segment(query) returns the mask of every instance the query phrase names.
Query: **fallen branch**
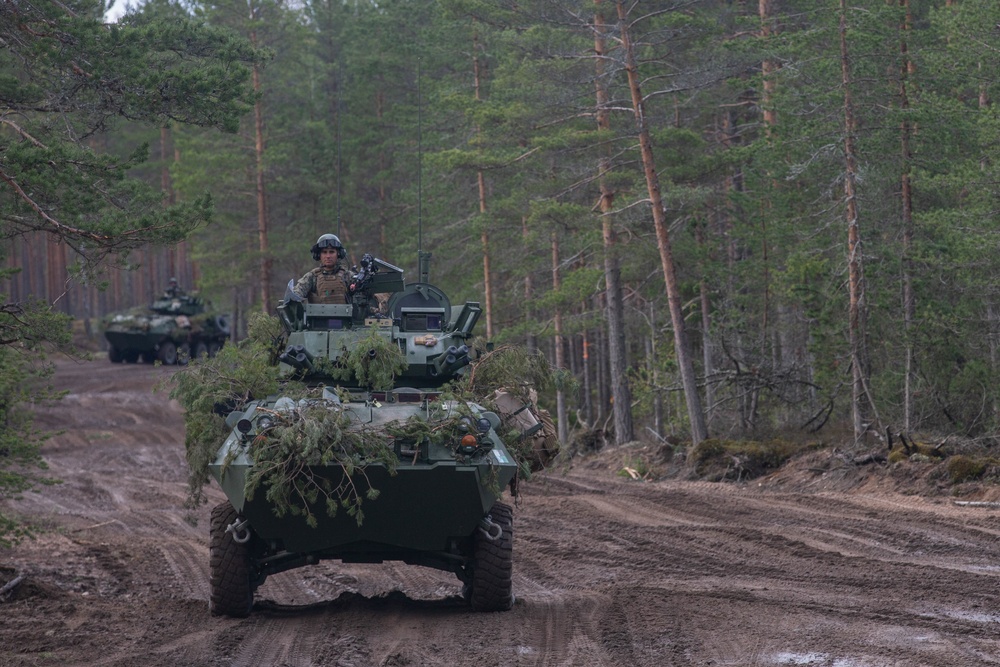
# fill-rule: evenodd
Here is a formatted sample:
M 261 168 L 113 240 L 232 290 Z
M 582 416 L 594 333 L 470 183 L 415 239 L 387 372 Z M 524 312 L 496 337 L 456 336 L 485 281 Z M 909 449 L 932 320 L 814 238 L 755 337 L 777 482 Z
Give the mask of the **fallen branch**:
M 5 585 L 0 589 L 0 598 L 5 598 L 11 593 L 22 583 L 24 579 L 24 575 L 19 575 Z
M 974 501 L 953 501 L 954 504 L 960 506 L 975 507 L 1000 508 L 1000 502 Z
M 851 460 L 856 465 L 863 465 L 873 463 L 885 463 L 888 459 L 884 454 L 873 452 L 866 455 L 856 457 Z

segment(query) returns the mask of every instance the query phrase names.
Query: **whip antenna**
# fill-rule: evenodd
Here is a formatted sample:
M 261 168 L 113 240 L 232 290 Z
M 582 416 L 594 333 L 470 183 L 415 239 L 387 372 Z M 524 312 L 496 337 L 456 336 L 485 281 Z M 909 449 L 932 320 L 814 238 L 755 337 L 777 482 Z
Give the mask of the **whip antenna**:
M 336 175 L 337 188 L 336 199 L 337 235 L 339 239 L 341 235 L 341 192 L 342 186 L 341 182 L 342 174 L 342 153 L 341 130 L 342 108 L 343 77 L 342 60 L 338 60 L 337 95 L 336 145 L 337 156 Z
M 422 251 L 422 111 L 421 88 L 421 59 L 417 57 L 417 125 L 418 152 L 417 157 L 418 162 L 417 171 L 418 201 L 418 270 L 420 282 L 425 283 L 429 282 L 429 264 L 431 253 Z

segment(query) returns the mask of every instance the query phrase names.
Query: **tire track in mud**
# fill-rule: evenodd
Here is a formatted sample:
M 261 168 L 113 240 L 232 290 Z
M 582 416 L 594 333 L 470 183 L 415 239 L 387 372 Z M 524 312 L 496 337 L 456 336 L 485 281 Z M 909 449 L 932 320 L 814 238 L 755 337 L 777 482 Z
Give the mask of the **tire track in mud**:
M 602 666 L 609 664 L 618 664 L 619 656 L 609 663 L 606 650 L 601 641 L 601 633 L 596 631 L 591 616 L 605 613 L 606 602 L 597 598 L 592 599 L 592 613 L 581 617 L 577 611 L 583 601 L 572 594 L 544 598 L 527 597 L 523 602 L 527 622 L 524 627 L 535 630 L 519 638 L 517 650 L 518 658 L 523 658 L 525 664 L 535 665 L 539 667 L 556 666 L 574 667 L 578 665 Z
M 718 589 L 730 589 L 723 607 L 742 600 L 759 615 L 762 607 L 772 607 L 774 616 L 833 618 L 851 627 L 868 620 L 882 637 L 897 626 L 932 634 L 971 636 L 988 647 L 997 645 L 989 634 L 965 621 L 927 620 L 919 607 L 931 600 L 946 606 L 989 608 L 998 578 L 992 574 L 982 577 L 977 597 L 953 593 L 969 587 L 967 572 L 980 570 L 967 561 L 985 561 L 995 554 L 996 542 L 991 532 L 950 525 L 935 506 L 929 528 L 924 505 L 886 503 L 884 515 L 851 502 L 839 502 L 825 515 L 814 506 L 824 500 L 806 497 L 801 508 L 791 496 L 783 500 L 777 512 L 768 512 L 770 498 L 722 492 L 711 498 L 683 489 L 647 495 L 640 502 L 628 488 L 618 494 L 578 495 L 572 498 L 545 497 L 543 511 L 573 517 L 576 525 L 589 527 L 592 553 L 583 552 L 583 540 L 562 541 L 563 558 L 581 554 L 593 566 L 616 567 L 618 572 L 638 571 L 647 586 L 672 598 L 679 589 L 712 597 Z M 917 600 L 893 592 L 895 583 L 884 580 L 886 563 L 895 568 L 892 576 L 900 581 L 926 581 L 924 595 Z M 808 652 L 782 654 L 780 643 L 760 647 L 761 665 L 810 660 Z M 729 504 L 739 501 L 752 509 L 741 522 L 723 522 L 721 517 L 731 513 Z M 532 529 L 544 533 L 556 530 L 555 522 L 533 522 Z M 910 553 L 909 544 L 920 543 L 930 554 Z M 771 582 L 763 591 L 754 591 L 756 581 Z M 642 627 L 643 621 L 635 620 L 625 625 L 633 629 Z M 745 654 L 729 664 L 749 664 Z M 730 660 L 723 650 L 712 649 L 713 654 Z M 874 606 L 870 600 L 873 595 L 886 598 Z M 649 606 L 649 596 L 636 607 Z M 684 572 L 669 564 L 682 563 Z M 971 548 L 973 556 L 962 555 Z
M 248 621 L 241 623 L 242 638 L 232 650 L 229 667 L 259 667 L 263 665 L 281 665 L 285 667 L 312 667 L 320 656 L 317 649 L 328 631 L 329 620 L 325 611 L 310 609 L 287 614 L 257 611 Z
M 207 546 L 199 544 L 194 545 L 187 541 L 174 539 L 156 543 L 156 548 L 167 569 L 173 576 L 173 584 L 181 590 L 181 594 L 184 598 L 208 601 L 210 595 L 209 576 L 209 555 Z
M 739 498 L 744 510 L 751 508 L 751 512 L 742 524 L 745 528 L 779 536 L 814 550 L 847 557 L 871 558 L 911 565 L 927 565 L 929 555 L 935 557 L 940 565 L 965 572 L 984 572 L 995 557 L 994 544 L 997 531 L 948 522 L 934 512 L 927 516 L 925 503 L 903 508 L 913 511 L 900 511 L 898 503 L 886 504 L 894 510 L 883 514 L 848 503 L 834 503 L 842 506 L 824 515 L 819 509 L 810 509 L 807 505 L 820 499 L 802 498 L 806 507 L 798 507 L 789 498 L 774 503 L 771 498 L 749 497 Z M 725 527 L 723 517 L 734 513 L 726 504 L 725 494 L 717 494 L 701 505 L 698 515 L 688 510 L 699 498 L 691 497 L 679 501 L 683 509 L 678 509 L 676 493 L 659 504 L 630 497 L 605 495 L 580 495 L 573 500 L 585 502 L 612 521 L 651 528 L 674 525 L 716 530 L 745 540 L 747 535 Z M 824 521 L 817 522 L 817 516 L 824 516 Z

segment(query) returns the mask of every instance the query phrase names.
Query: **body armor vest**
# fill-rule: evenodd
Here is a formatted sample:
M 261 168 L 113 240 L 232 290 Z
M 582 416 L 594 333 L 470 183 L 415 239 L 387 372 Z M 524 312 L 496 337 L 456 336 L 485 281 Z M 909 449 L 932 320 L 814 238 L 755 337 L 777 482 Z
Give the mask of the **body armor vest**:
M 348 288 L 344 278 L 345 273 L 339 266 L 335 271 L 326 273 L 320 268 L 314 269 L 315 275 L 315 293 L 309 293 L 309 302 L 321 304 L 347 304 Z

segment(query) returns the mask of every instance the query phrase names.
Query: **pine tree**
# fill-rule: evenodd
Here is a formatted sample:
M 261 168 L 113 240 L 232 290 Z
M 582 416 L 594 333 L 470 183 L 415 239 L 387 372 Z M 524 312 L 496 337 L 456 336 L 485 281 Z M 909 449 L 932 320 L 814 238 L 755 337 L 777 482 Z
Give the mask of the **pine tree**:
M 105 25 L 99 20 L 103 4 L 94 0 L 4 2 L 0 20 L 0 116 L 0 238 L 5 242 L 43 231 L 58 248 L 48 254 L 73 258 L 65 268 L 73 279 L 96 282 L 106 261 L 125 266 L 131 249 L 177 242 L 210 218 L 213 203 L 208 195 L 165 208 L 161 191 L 128 177 L 128 171 L 146 159 L 146 146 L 138 146 L 125 156 L 95 151 L 93 138 L 112 130 L 123 120 L 159 124 L 174 122 L 232 130 L 252 99 L 247 84 L 249 68 L 258 58 L 251 46 L 230 34 L 188 21 L 165 21 L 136 14 L 117 24 Z M 0 363 L 17 383 L 0 385 L 0 404 L 10 407 L 0 417 L 0 484 L 0 494 L 22 490 L 34 480 L 41 438 L 19 414 L 18 403 L 35 397 L 26 378 L 43 377 L 47 371 L 38 362 L 47 343 L 69 348 L 67 322 L 53 312 L 51 303 L 39 300 L 12 302 L 0 296 Z M 59 263 L 49 265 L 53 284 L 66 280 L 66 273 Z

